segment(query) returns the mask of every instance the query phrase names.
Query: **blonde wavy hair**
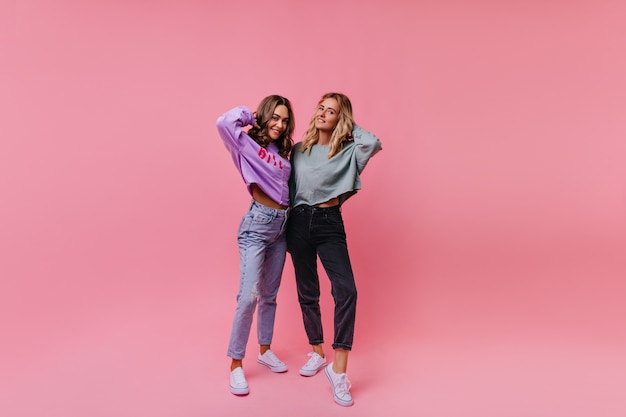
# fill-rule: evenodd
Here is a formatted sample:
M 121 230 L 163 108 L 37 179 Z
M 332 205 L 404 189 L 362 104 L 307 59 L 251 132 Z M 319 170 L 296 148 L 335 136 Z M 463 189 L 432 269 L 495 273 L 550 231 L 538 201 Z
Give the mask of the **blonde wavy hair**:
M 328 159 L 338 154 L 349 141 L 352 140 L 352 131 L 355 123 L 354 122 L 351 103 L 348 97 L 342 93 L 331 92 L 324 94 L 318 103 L 318 107 L 326 99 L 331 98 L 336 100 L 338 104 L 338 120 L 330 139 Z M 312 146 L 319 141 L 319 131 L 315 126 L 316 115 L 317 109 L 312 117 L 302 142 L 301 151 L 303 154 L 306 150 L 310 153 Z

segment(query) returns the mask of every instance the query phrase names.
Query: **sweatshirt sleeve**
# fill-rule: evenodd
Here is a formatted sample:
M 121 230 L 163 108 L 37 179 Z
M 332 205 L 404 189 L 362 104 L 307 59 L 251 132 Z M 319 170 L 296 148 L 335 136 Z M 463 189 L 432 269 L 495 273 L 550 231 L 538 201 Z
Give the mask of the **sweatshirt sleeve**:
M 355 125 L 352 133 L 356 148 L 355 151 L 355 156 L 359 173 L 362 172 L 370 158 L 382 149 L 382 145 L 379 139 L 372 133 L 364 129 L 357 125 Z
M 254 117 L 251 111 L 247 108 L 243 106 L 239 106 L 225 113 L 217 119 L 216 125 L 219 134 L 226 147 L 230 150 L 239 149 L 245 144 L 245 135 L 242 134 L 242 128 L 248 125 L 252 125 L 254 122 Z

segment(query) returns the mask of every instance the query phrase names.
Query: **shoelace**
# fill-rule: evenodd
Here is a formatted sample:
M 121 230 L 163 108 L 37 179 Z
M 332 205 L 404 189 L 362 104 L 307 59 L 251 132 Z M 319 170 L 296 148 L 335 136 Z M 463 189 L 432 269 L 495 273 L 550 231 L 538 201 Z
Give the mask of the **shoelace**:
M 318 360 L 319 354 L 318 356 L 315 352 L 311 352 L 306 355 L 310 357 L 305 366 L 305 368 L 310 367 L 315 367 L 319 359 Z
M 349 392 L 349 391 L 351 387 L 351 383 L 348 378 L 346 374 L 341 374 L 343 375 L 340 375 L 339 379 L 336 385 L 336 392 L 338 396 L 343 396 L 350 393 Z
M 237 386 L 242 385 L 243 385 L 246 383 L 244 373 L 243 375 L 243 371 L 237 371 L 239 372 L 234 372 L 233 375 L 234 381 Z
M 279 365 L 283 363 L 275 356 L 275 355 L 271 350 L 267 350 L 264 355 L 272 362 L 276 365 Z

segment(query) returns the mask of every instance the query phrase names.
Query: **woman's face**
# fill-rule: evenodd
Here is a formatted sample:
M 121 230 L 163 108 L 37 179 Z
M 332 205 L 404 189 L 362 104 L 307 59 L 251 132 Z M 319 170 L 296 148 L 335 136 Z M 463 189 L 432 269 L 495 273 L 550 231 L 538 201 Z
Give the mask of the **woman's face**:
M 280 105 L 275 108 L 272 116 L 268 122 L 267 126 L 269 138 L 273 141 L 277 140 L 284 133 L 287 128 L 289 120 L 289 113 L 288 108 L 284 105 Z
M 336 126 L 338 122 L 339 117 L 338 108 L 338 103 L 336 99 L 332 98 L 327 98 L 322 101 L 319 105 L 317 110 L 315 114 L 315 126 L 318 130 L 323 131 L 332 132 Z

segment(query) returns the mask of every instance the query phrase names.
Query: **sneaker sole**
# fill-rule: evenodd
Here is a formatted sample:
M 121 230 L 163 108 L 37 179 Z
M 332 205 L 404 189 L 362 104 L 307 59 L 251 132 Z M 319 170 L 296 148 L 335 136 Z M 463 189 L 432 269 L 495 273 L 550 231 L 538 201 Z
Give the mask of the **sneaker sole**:
M 321 370 L 323 369 L 328 365 L 326 364 L 321 365 L 321 366 L 314 370 L 306 370 L 300 369 L 299 374 L 306 377 L 310 377 L 315 375 Z
M 285 365 L 282 367 L 274 367 L 269 364 L 262 361 L 258 359 L 257 362 L 260 364 L 265 366 L 270 369 L 270 371 L 277 373 L 282 373 L 287 371 L 288 369 L 289 368 Z
M 353 400 L 347 401 L 343 400 L 339 398 L 335 395 L 335 387 L 332 380 L 331 376 L 329 374 L 328 369 L 325 369 L 324 372 L 328 379 L 330 383 L 332 391 L 333 391 L 333 397 L 336 403 L 341 406 L 348 407 L 353 405 Z
M 230 388 L 230 392 L 234 395 L 240 396 L 244 396 L 249 394 L 249 389 L 247 388 L 235 388 L 231 386 Z

